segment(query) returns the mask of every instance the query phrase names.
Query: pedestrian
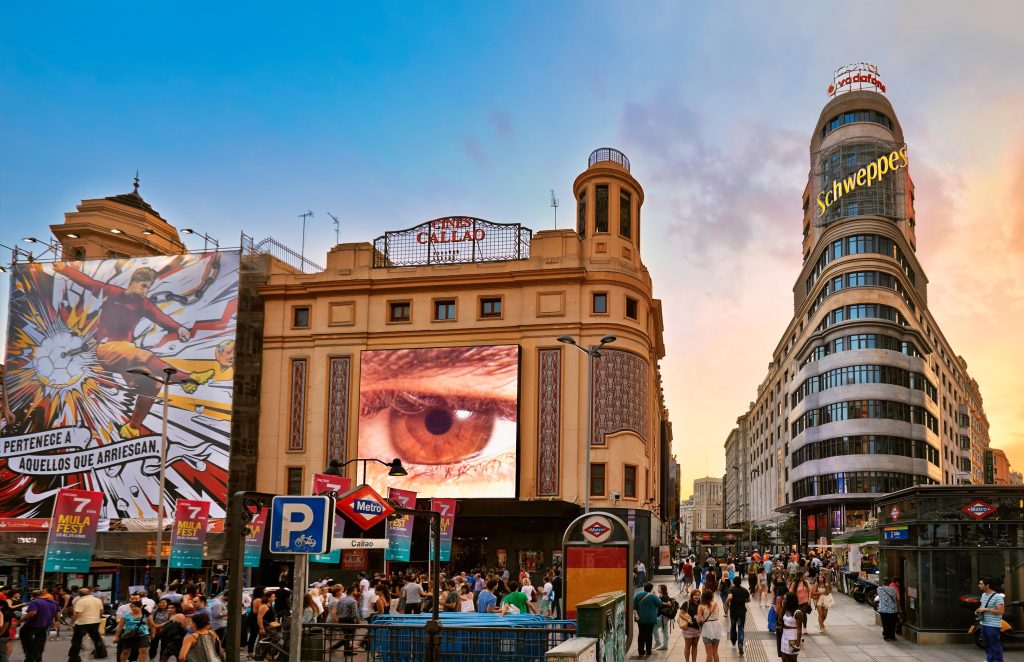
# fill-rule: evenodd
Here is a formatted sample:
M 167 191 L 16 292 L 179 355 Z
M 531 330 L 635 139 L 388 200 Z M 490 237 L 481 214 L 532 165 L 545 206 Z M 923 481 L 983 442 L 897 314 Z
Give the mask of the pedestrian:
M 658 622 L 661 600 L 652 592 L 653 584 L 645 583 L 642 589 L 634 595 L 633 602 L 638 628 L 638 636 L 637 653 L 642 657 L 650 655 L 652 651 L 653 631 Z
M 675 609 L 672 598 L 669 596 L 666 584 L 659 584 L 657 596 L 661 602 L 659 609 L 658 623 L 654 631 L 654 650 L 667 650 L 668 646 L 669 626 L 675 616 Z
M 130 656 L 137 654 L 138 662 L 147 662 L 150 643 L 148 623 L 143 611 L 141 601 L 132 600 L 129 606 L 129 611 L 120 617 L 113 639 L 121 650 L 119 658 L 119 662 L 128 662 Z
M 827 568 L 822 568 L 819 572 L 813 591 L 813 595 L 818 615 L 818 625 L 819 631 L 824 632 L 825 628 L 825 623 L 829 610 L 833 607 L 835 602 L 832 593 L 833 588 L 831 577 L 831 570 Z
M 81 662 L 80 652 L 84 637 L 89 636 L 93 643 L 93 657 L 98 660 L 107 657 L 106 646 L 99 632 L 99 626 L 103 616 L 103 606 L 101 601 L 91 594 L 90 588 L 81 588 L 74 604 L 71 618 L 72 636 L 68 657 L 69 662 Z
M 738 582 L 730 590 L 726 603 L 729 612 L 730 628 L 730 641 L 733 646 L 737 646 L 740 655 L 744 656 L 745 625 L 747 605 L 751 600 L 750 592 Z
M 893 587 L 889 585 L 890 581 L 888 577 L 883 577 L 881 584 L 878 588 L 877 592 L 878 600 L 878 612 L 882 621 L 883 637 L 883 641 L 896 641 L 896 636 L 895 632 L 899 621 L 899 600 L 898 591 Z
M 1005 608 L 1005 595 L 997 591 L 1002 586 L 999 580 L 988 577 L 982 577 L 979 581 L 979 587 L 982 593 L 980 600 L 981 604 L 975 612 L 979 619 L 982 635 L 986 648 L 986 662 L 1003 662 L 1003 646 L 1001 640 L 1001 623 Z
M 32 592 L 33 598 L 24 609 L 21 619 L 21 630 L 20 635 L 26 662 L 42 662 L 48 632 L 60 607 L 47 590 L 43 589 Z
M 767 575 L 765 566 L 768 562 L 766 561 L 759 566 L 757 576 L 757 584 L 756 591 L 758 598 L 758 604 L 763 607 L 768 605 L 770 603 L 770 599 L 768 599 Z
M 405 605 L 404 614 L 417 614 L 421 613 L 422 594 L 422 586 L 415 580 L 414 576 L 409 575 L 402 590 Z
M 696 662 L 701 631 L 697 619 L 701 596 L 701 592 L 695 589 L 690 591 L 688 600 L 681 605 L 677 614 L 677 623 L 681 629 L 684 643 L 683 662 Z
M 809 583 L 804 578 L 804 574 L 799 571 L 794 575 L 793 580 L 788 589 L 797 595 L 800 608 L 804 611 L 805 615 L 809 615 L 812 610 L 810 603 L 811 592 Z
M 178 659 L 181 646 L 188 627 L 186 617 L 181 611 L 180 604 L 172 602 L 168 604 L 168 618 L 161 627 L 160 640 L 160 662 L 165 662 L 171 657 Z
M 709 589 L 705 589 L 701 596 L 701 601 L 698 611 L 698 621 L 701 631 L 701 638 L 704 644 L 707 662 L 719 662 L 718 648 L 721 641 L 724 637 L 725 631 L 721 622 L 722 608 L 715 600 L 715 593 Z
M 227 624 L 229 613 L 227 604 L 228 598 L 226 593 L 213 599 L 209 604 L 211 615 L 211 629 L 218 638 L 218 639 L 223 646 L 226 635 Z
M 802 637 L 807 613 L 800 607 L 798 596 L 793 592 L 788 592 L 783 600 L 782 632 L 780 654 L 784 662 L 796 662 L 798 654 L 802 646 Z
M 222 662 L 227 656 L 218 637 L 213 633 L 209 615 L 205 613 L 197 613 L 193 615 L 192 620 L 195 631 L 184 638 L 178 658 L 179 661 L 214 662 Z
M 10 655 L 12 646 L 11 641 L 16 634 L 17 620 L 11 607 L 12 606 L 5 593 L 4 598 L 0 599 L 0 662 L 8 662 Z
M 552 616 L 553 589 L 552 578 L 550 574 L 545 577 L 545 582 L 541 590 L 542 599 L 540 605 L 540 611 L 541 615 L 548 616 Z
M 646 568 L 642 561 L 638 559 L 635 564 L 634 569 L 635 585 L 639 587 L 646 583 Z
M 554 618 L 558 619 L 562 618 L 563 614 L 561 602 L 562 598 L 563 582 L 561 569 L 556 569 L 554 575 L 552 582 L 552 598 L 553 602 L 552 609 L 552 613 Z
M 528 599 L 526 595 L 519 590 L 520 586 L 516 580 L 509 580 L 509 586 L 510 592 L 504 596 L 501 607 L 500 614 L 503 616 L 507 614 L 524 614 L 531 611 L 536 613 L 536 609 Z
M 682 568 L 682 584 L 683 590 L 692 590 L 694 583 L 694 567 L 689 558 L 684 560 Z

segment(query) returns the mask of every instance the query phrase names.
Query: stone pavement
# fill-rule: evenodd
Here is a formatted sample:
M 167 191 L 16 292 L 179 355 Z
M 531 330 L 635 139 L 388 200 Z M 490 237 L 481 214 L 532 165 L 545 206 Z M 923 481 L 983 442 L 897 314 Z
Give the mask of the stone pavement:
M 875 612 L 870 606 L 858 603 L 848 596 L 835 592 L 836 605 L 829 613 L 824 634 L 817 631 L 817 613 L 813 612 L 809 617 L 810 627 L 809 634 L 805 634 L 805 649 L 799 655 L 799 662 L 944 662 L 985 661 L 985 652 L 972 645 L 918 646 L 907 641 L 887 642 L 882 640 L 880 626 L 875 626 Z M 767 608 L 758 606 L 755 599 L 748 608 L 745 631 L 746 637 L 745 655 L 741 657 L 727 639 L 719 644 L 719 656 L 722 661 L 778 662 L 779 658 L 776 651 L 775 634 L 767 631 Z M 641 658 L 636 654 L 636 637 L 626 659 L 667 660 L 682 660 L 684 645 L 680 630 L 675 628 L 669 633 L 669 650 L 655 650 L 649 657 Z M 668 586 L 670 595 L 679 599 L 676 585 L 672 576 L 658 576 L 654 580 L 655 585 L 663 583 Z M 1005 662 L 1024 662 L 1024 650 L 1019 648 L 1005 652 Z M 703 642 L 698 645 L 698 661 L 703 662 L 706 658 Z M 969 627 L 969 614 L 965 611 L 964 628 Z

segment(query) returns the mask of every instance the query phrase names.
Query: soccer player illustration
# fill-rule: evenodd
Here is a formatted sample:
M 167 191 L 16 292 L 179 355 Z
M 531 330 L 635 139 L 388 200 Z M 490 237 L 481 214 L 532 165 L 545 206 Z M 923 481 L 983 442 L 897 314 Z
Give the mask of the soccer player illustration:
M 103 300 L 96 322 L 94 337 L 97 341 L 95 355 L 100 366 L 109 372 L 120 374 L 130 388 L 137 394 L 129 420 L 118 429 L 121 439 L 130 439 L 143 435 L 143 422 L 153 406 L 160 389 L 159 383 L 145 376 L 131 373 L 131 369 L 145 369 L 158 378 L 170 365 L 151 351 L 137 346 L 132 337 L 133 331 L 144 317 L 170 332 L 174 332 L 183 344 L 191 338 L 191 331 L 166 314 L 147 297 L 157 275 L 155 269 L 141 267 L 132 272 L 128 287 L 124 288 L 100 282 L 65 264 L 54 264 L 54 271 Z M 181 387 L 186 393 L 194 393 L 200 385 L 207 383 L 215 374 L 214 368 L 190 373 Z

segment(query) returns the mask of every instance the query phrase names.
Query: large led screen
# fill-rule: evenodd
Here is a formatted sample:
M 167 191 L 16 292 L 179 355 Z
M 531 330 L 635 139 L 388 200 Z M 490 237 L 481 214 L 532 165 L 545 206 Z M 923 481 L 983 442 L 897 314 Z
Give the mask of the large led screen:
M 76 488 L 104 493 L 104 517 L 128 519 L 155 517 L 160 503 L 171 513 L 176 499 L 209 500 L 213 517 L 224 516 L 227 493 L 239 262 L 237 251 L 199 254 L 16 265 L 12 275 L 5 374 L 4 426 L 0 434 L 0 517 L 30 518 L 50 516 L 58 489 Z M 163 416 L 163 381 L 168 373 L 166 491 L 158 494 Z
M 360 412 L 358 448 L 359 458 L 401 459 L 409 475 L 405 477 L 388 477 L 389 468 L 370 462 L 366 481 L 376 488 L 395 487 L 415 491 L 419 497 L 482 498 L 515 498 L 516 490 L 519 372 L 519 346 L 494 346 L 452 347 L 362 351 L 360 362 Z

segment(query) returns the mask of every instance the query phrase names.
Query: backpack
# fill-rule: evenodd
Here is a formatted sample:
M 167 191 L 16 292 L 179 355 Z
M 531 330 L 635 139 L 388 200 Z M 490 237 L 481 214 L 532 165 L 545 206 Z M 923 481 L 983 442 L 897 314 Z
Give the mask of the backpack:
M 673 598 L 667 602 L 663 602 L 659 610 L 659 615 L 663 616 L 670 619 L 674 619 L 678 613 L 679 607 L 679 603 Z
M 189 636 L 194 639 L 193 643 L 188 652 L 186 657 L 185 662 L 223 662 L 225 655 L 224 651 L 217 636 L 212 633 L 202 634 L 194 633 Z

